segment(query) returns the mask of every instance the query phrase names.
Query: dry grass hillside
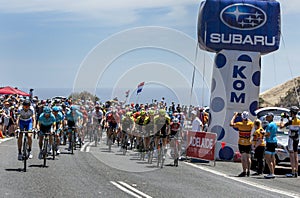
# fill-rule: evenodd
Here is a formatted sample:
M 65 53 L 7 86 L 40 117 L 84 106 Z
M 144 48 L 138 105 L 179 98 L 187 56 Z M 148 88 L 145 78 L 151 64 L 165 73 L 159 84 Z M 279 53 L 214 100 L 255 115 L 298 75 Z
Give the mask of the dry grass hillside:
M 274 106 L 279 106 L 277 105 L 284 106 L 289 106 L 288 102 L 290 102 L 291 101 L 286 101 L 287 103 L 288 104 L 284 104 L 284 100 L 291 100 L 289 99 L 292 97 L 296 98 L 295 97 L 295 85 L 296 83 L 296 88 L 299 89 L 299 86 L 300 76 L 298 77 L 297 77 L 284 83 L 272 88 L 264 92 L 259 95 L 260 99 L 260 105 L 261 107 Z M 292 94 L 293 96 L 289 97 L 289 94 Z

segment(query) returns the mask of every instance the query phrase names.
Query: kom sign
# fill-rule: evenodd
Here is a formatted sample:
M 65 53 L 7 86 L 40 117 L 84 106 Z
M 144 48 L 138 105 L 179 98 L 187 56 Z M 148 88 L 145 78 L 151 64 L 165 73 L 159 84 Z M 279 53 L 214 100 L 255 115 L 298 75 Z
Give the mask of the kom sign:
M 238 131 L 229 126 L 229 124 L 235 112 L 248 111 L 252 120 L 255 118 L 255 111 L 258 107 L 259 103 L 259 96 L 261 77 L 261 55 L 275 51 L 279 48 L 280 38 L 280 4 L 275 0 L 206 0 L 201 3 L 198 22 L 198 40 L 200 48 L 212 52 L 216 52 L 213 68 L 210 102 L 210 124 L 207 131 L 217 134 L 216 158 L 230 160 L 238 149 Z M 221 142 L 226 142 L 227 147 L 221 148 Z

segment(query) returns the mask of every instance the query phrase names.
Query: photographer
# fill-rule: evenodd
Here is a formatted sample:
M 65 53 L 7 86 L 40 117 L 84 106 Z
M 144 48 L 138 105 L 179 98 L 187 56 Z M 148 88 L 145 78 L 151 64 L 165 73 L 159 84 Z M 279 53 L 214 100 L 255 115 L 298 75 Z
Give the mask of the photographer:
M 254 152 L 254 156 L 257 160 L 257 172 L 252 175 L 260 175 L 263 173 L 264 165 L 264 155 L 266 143 L 265 144 L 264 138 L 265 132 L 261 125 L 261 121 L 260 120 L 256 120 L 254 123 L 255 131 L 253 134 L 252 145 L 252 149 L 255 153 Z
M 295 177 L 295 179 L 298 175 L 298 151 L 299 137 L 300 121 L 297 117 L 297 114 L 299 110 L 299 108 L 295 106 L 292 106 L 290 109 L 290 113 L 291 117 L 287 116 L 289 115 L 283 114 L 282 116 L 280 124 L 280 128 L 286 127 L 289 126 L 289 132 L 288 147 L 292 172 L 291 174 L 288 174 L 285 176 L 290 177 Z M 288 123 L 287 121 L 284 125 L 283 122 L 283 118 L 288 118 Z
M 230 125 L 231 126 L 238 129 L 239 133 L 238 147 L 240 152 L 242 156 L 242 164 L 243 172 L 238 175 L 238 177 L 241 177 L 250 176 L 251 158 L 251 140 L 250 142 L 251 136 L 251 132 L 254 124 L 253 123 L 249 118 L 249 112 L 245 111 L 241 114 L 242 120 L 243 121 L 240 121 L 236 122 L 236 118 L 237 118 L 239 114 L 237 111 L 234 115 L 231 120 Z

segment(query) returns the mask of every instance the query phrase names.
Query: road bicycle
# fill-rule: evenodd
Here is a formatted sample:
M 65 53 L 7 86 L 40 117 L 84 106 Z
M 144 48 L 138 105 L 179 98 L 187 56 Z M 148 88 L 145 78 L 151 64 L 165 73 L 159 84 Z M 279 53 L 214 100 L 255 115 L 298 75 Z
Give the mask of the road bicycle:
M 173 157 L 174 161 L 174 166 L 177 167 L 178 167 L 179 155 L 180 142 L 177 136 L 175 135 L 170 137 L 170 142 L 173 148 L 173 152 L 171 156 Z
M 21 131 L 17 130 L 16 131 L 17 134 L 22 133 L 23 135 L 23 141 L 22 154 L 22 158 L 24 165 L 23 171 L 26 172 L 27 170 L 27 161 L 29 157 L 29 153 L 28 149 L 29 149 L 28 139 L 28 135 L 29 133 L 33 133 L 35 132 L 25 130 Z M 17 138 L 19 137 L 17 136 L 16 136 Z
M 47 150 L 49 146 L 49 138 L 52 134 L 53 137 L 53 133 L 49 132 L 47 132 L 43 134 L 44 136 L 43 142 L 42 153 L 43 162 L 43 166 L 46 167 L 46 165 L 48 154 L 48 150 Z M 54 153 L 53 149 L 52 152 L 53 153 Z
M 159 138 L 158 149 L 157 164 L 157 167 L 163 168 L 163 166 L 165 159 L 165 155 L 163 145 L 163 140 L 162 135 L 158 136 L 161 138 Z

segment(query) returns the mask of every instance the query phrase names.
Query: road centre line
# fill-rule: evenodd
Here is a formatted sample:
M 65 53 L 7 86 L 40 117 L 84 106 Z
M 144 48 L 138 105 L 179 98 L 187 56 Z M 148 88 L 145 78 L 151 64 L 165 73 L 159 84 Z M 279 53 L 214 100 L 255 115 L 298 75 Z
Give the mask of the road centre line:
M 221 176 L 226 178 L 229 179 L 242 183 L 258 188 L 268 191 L 273 192 L 287 196 L 291 197 L 298 198 L 300 197 L 300 194 L 295 192 L 290 192 L 273 188 L 266 186 L 262 184 L 258 184 L 253 182 L 242 180 L 244 179 L 229 176 L 223 173 L 213 170 L 212 170 L 208 168 L 196 165 L 191 163 L 186 162 L 182 162 L 193 167 L 209 172 L 213 174 Z
M 134 188 L 128 184 L 124 182 L 120 181 L 118 181 L 118 182 L 127 188 L 131 190 L 145 198 L 152 198 L 152 197 Z
M 113 181 L 110 181 L 110 183 L 111 183 L 118 188 L 124 192 L 133 196 L 133 197 L 140 198 L 144 198 L 140 196 L 131 191 L 117 183 Z
M 89 152 L 91 147 L 91 145 L 92 145 L 96 142 L 94 141 L 92 142 L 90 142 L 87 147 L 86 152 Z

